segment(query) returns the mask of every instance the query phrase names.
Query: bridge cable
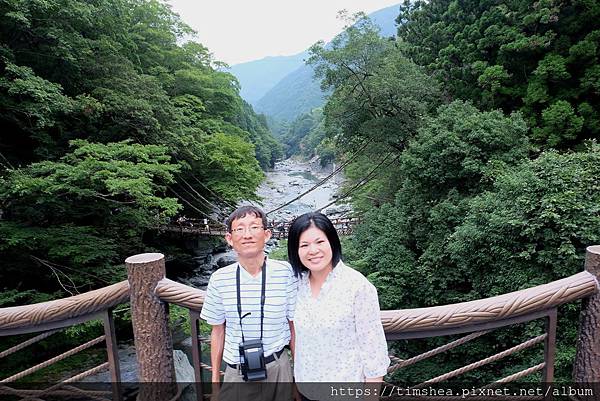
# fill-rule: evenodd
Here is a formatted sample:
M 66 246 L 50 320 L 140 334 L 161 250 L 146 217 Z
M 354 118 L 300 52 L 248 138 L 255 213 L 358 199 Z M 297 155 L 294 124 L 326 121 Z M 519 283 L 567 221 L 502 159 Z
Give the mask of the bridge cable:
M 169 190 L 174 194 L 181 200 L 187 204 L 192 208 L 208 219 L 216 223 L 220 226 L 224 226 L 225 225 L 221 222 L 216 220 L 195 206 L 176 192 L 172 187 L 168 186 Z
M 216 200 L 233 209 L 235 208 L 235 205 L 233 205 L 228 201 L 220 196 L 207 186 L 198 179 L 192 172 L 191 166 L 190 168 L 190 172 L 189 173 L 192 178 L 199 184 L 214 196 Z M 180 159 L 176 155 L 172 154 L 171 156 L 179 163 L 185 163 L 189 165 L 189 163 L 185 160 Z
M 368 183 L 373 178 L 377 175 L 376 172 L 379 167 L 388 159 L 392 152 L 389 152 L 378 165 L 377 165 L 363 178 L 355 185 L 347 191 L 341 196 L 326 205 L 315 210 L 319 212 L 324 209 L 340 201 L 341 200 L 346 198 L 352 194 L 356 190 Z M 401 155 L 397 155 L 393 160 L 388 163 L 385 167 L 387 167 L 397 160 Z
M 191 198 L 191 199 L 199 204 L 201 208 L 206 208 L 210 209 L 211 208 L 207 205 L 206 205 L 197 198 L 189 191 L 178 182 L 176 182 L 176 185 L 184 191 L 185 191 L 186 196 L 192 197 Z M 184 200 L 182 196 L 181 200 Z M 203 216 L 205 212 L 203 212 Z M 177 196 L 179 196 L 178 193 Z
M 181 188 L 189 195 L 194 199 L 204 206 L 211 206 L 211 207 L 216 209 L 217 210 L 212 209 L 219 217 L 223 217 L 224 214 L 222 210 L 216 205 L 209 201 L 200 194 L 186 181 L 182 179 L 185 184 L 190 188 L 193 193 L 188 190 L 184 187 L 178 182 L 177 181 L 177 185 Z M 206 204 L 202 203 L 203 200 Z M 197 195 L 196 197 L 193 195 Z
M 220 196 L 207 186 L 199 180 L 196 176 L 192 174 L 192 178 L 199 184 L 211 193 L 215 198 L 228 207 L 235 209 L 236 206 L 225 199 L 220 197 Z
M 305 192 L 299 195 L 293 199 L 274 209 L 273 209 L 265 214 L 268 215 L 283 208 L 296 201 L 317 188 L 322 185 L 340 171 L 357 157 L 371 142 L 371 140 L 365 142 L 362 147 L 353 154 L 352 157 L 347 160 L 331 173 Z

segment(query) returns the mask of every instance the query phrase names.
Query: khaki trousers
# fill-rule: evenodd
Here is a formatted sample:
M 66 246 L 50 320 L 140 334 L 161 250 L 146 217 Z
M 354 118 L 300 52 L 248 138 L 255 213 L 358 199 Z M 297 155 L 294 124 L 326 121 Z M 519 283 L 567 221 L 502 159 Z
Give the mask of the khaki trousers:
M 219 401 L 226 401 L 247 400 L 258 401 L 291 401 L 293 393 L 293 376 L 289 356 L 286 350 L 280 357 L 266 365 L 267 371 L 267 377 L 265 381 L 251 382 L 244 382 L 241 370 L 232 368 L 227 366 L 225 372 L 224 381 L 221 386 L 219 394 Z

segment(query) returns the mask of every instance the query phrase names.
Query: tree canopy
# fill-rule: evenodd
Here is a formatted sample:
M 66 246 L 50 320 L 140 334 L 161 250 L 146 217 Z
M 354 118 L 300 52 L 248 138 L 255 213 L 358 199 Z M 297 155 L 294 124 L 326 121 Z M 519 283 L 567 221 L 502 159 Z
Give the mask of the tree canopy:
M 404 54 L 436 76 L 452 97 L 472 101 L 481 108 L 501 108 L 505 111 L 521 110 L 531 128 L 533 143 L 542 148 L 572 148 L 580 145 L 584 140 L 597 137 L 600 131 L 599 103 L 600 70 L 598 64 L 598 44 L 600 40 L 600 4 L 592 1 L 561 2 L 552 0 L 507 2 L 481 1 L 432 0 L 428 1 L 405 2 L 400 9 L 398 35 L 406 45 Z
M 434 0 L 405 3 L 399 10 L 397 38 L 380 39 L 370 21 L 361 18 L 328 46 L 314 45 L 310 61 L 332 95 L 323 109 L 326 139 L 337 146 L 337 158 L 348 161 L 346 186 L 356 212 L 364 215 L 364 221 L 343 249 L 348 261 L 365 273 L 378 289 L 381 306 L 386 309 L 421 307 L 475 300 L 545 283 L 580 271 L 586 246 L 598 243 L 598 162 L 598 93 L 594 84 L 597 61 L 598 6 L 589 2 L 518 1 L 510 3 Z M 505 349 L 542 330 L 541 325 L 531 324 L 494 333 L 481 341 L 410 369 L 403 369 L 395 379 L 410 382 L 425 380 L 464 365 L 462 361 L 489 357 L 489 349 Z M 578 305 L 569 305 L 559 319 L 557 377 L 568 380 L 574 355 Z M 508 363 L 493 365 L 487 372 L 470 372 L 464 379 L 496 380 L 536 364 L 536 354 L 526 352 Z M 424 342 L 395 344 L 399 357 L 408 358 L 442 344 L 438 338 Z
M 233 76 L 224 72 L 202 44 L 189 40 L 195 34 L 165 2 L 153 0 L 62 0 L 32 1 L 11 0 L 0 3 L 0 123 L 3 128 L 0 141 L 0 242 L 3 286 L 25 292 L 38 284 L 23 279 L 32 268 L 48 280 L 41 292 L 81 290 L 120 278 L 113 266 L 120 264 L 126 256 L 148 248 L 143 236 L 148 230 L 156 229 L 178 213 L 211 215 L 216 207 L 255 197 L 255 189 L 264 177 L 261 168 L 269 168 L 282 154 L 282 148 L 268 130 L 265 118 L 259 116 L 239 97 L 239 84 Z M 53 274 L 70 268 L 71 287 L 60 286 Z

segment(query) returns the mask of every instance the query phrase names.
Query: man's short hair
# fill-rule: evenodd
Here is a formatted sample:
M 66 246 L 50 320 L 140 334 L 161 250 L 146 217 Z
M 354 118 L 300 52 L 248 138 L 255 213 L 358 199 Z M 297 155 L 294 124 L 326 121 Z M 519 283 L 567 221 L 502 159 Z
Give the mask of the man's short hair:
M 244 218 L 247 214 L 252 214 L 256 217 L 262 219 L 263 228 L 267 229 L 267 220 L 266 215 L 263 210 L 255 206 L 247 205 L 246 206 L 242 206 L 238 208 L 230 214 L 226 221 L 226 224 L 228 232 L 231 232 L 232 227 L 232 223 L 234 220 Z

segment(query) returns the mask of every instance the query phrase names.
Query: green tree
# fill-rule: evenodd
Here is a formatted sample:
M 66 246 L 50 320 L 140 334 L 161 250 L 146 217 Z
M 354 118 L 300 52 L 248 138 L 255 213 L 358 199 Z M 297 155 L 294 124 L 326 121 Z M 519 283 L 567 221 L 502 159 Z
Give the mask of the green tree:
M 398 20 L 398 36 L 406 45 L 405 54 L 438 78 L 452 98 L 470 100 L 480 107 L 488 109 L 500 108 L 508 112 L 521 110 L 532 129 L 531 137 L 537 146 L 563 149 L 577 147 L 585 140 L 597 137 L 600 127 L 598 114 L 590 111 L 598 106 L 598 43 L 600 36 L 600 7 L 597 2 L 582 1 L 562 2 L 552 0 L 499 3 L 494 1 L 478 1 L 435 0 L 431 1 L 404 2 Z
M 322 78 L 322 89 L 333 91 L 324 109 L 324 127 L 329 137 L 334 139 L 339 151 L 350 155 L 360 152 L 346 172 L 348 179 L 347 191 L 351 189 L 353 198 L 362 209 L 374 204 L 380 204 L 381 200 L 393 198 L 396 188 L 397 166 L 394 162 L 414 136 L 426 117 L 441 101 L 438 84 L 424 73 L 418 66 L 402 55 L 400 43 L 380 37 L 378 28 L 366 17 L 357 14 L 351 24 L 326 47 L 321 42 L 312 47 L 309 62 L 315 66 L 316 75 Z M 381 167 L 372 173 L 374 164 Z
M 255 196 L 255 190 L 263 176 L 261 169 L 271 166 L 281 155 L 281 147 L 270 134 L 265 124 L 239 96 L 239 84 L 233 76 L 218 69 L 220 65 L 201 44 L 187 40 L 195 34 L 164 2 L 153 0 L 70 0 L 26 1 L 13 0 L 0 3 L 0 123 L 3 128 L 0 143 L 0 171 L 3 227 L 1 263 L 11 275 L 10 279 L 0 272 L 0 282 L 20 283 L 29 269 L 44 262 L 60 264 L 67 268 L 98 272 L 110 282 L 119 278 L 109 272 L 127 256 L 149 248 L 145 235 L 179 211 L 187 214 L 220 212 L 229 204 Z M 44 293 L 59 296 L 62 290 L 52 270 L 45 265 L 39 270 Z M 89 288 L 106 284 L 92 275 L 73 273 L 78 286 L 87 277 Z
M 43 274 L 53 276 L 46 266 L 56 264 L 79 268 L 68 274 L 81 293 L 96 284 L 89 276 L 102 276 L 106 283 L 115 280 L 111 267 L 121 263 L 123 255 L 132 254 L 143 250 L 142 234 L 149 229 L 158 227 L 181 208 L 176 199 L 163 196 L 167 185 L 173 182 L 180 168 L 171 162 L 166 148 L 153 145 L 142 145 L 125 142 L 102 145 L 79 140 L 72 142 L 72 151 L 57 161 L 43 161 L 10 171 L 0 180 L 0 207 L 3 211 L 3 219 L 0 223 L 0 249 L 4 258 L 11 261 L 3 266 L 3 286 L 24 291 L 48 289 L 54 287 L 42 281 L 23 280 L 23 265 L 31 265 L 33 261 L 47 261 L 42 267 Z

